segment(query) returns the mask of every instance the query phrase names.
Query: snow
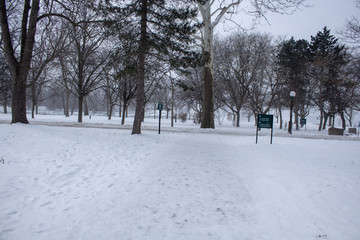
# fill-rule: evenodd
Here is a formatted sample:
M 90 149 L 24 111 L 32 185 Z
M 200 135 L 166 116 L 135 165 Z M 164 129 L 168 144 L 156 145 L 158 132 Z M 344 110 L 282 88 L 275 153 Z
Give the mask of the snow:
M 273 144 L 269 144 L 270 138 L 267 129 L 261 130 L 259 144 L 255 144 L 255 128 L 250 124 L 242 123 L 242 128 L 236 129 L 228 125 L 212 130 L 202 130 L 190 123 L 183 124 L 177 123 L 173 130 L 164 119 L 164 131 L 157 133 L 157 120 L 146 119 L 142 135 L 131 135 L 130 126 L 119 127 L 116 119 L 109 121 L 95 117 L 77 125 L 74 118 L 66 119 L 61 116 L 39 116 L 28 125 L 7 123 L 8 115 L 0 114 L 0 157 L 5 161 L 0 163 L 0 239 L 9 240 L 35 239 L 40 240 L 82 239 L 86 240 L 111 239 L 182 239 L 186 240 L 219 239 L 250 240 L 305 240 L 309 239 L 344 240 L 360 239 L 360 173 L 359 136 L 329 137 L 323 132 L 313 131 L 310 123 L 307 131 L 295 131 L 291 137 L 285 131 L 275 129 Z

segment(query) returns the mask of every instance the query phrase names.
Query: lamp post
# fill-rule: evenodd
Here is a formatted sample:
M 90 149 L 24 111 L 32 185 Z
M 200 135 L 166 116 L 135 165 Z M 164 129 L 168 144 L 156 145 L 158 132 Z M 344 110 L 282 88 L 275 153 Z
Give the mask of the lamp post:
M 291 101 L 290 102 L 290 117 L 288 129 L 288 133 L 291 134 L 292 134 L 292 118 L 293 106 L 293 102 L 294 98 L 296 95 L 295 91 L 291 91 L 290 94 Z

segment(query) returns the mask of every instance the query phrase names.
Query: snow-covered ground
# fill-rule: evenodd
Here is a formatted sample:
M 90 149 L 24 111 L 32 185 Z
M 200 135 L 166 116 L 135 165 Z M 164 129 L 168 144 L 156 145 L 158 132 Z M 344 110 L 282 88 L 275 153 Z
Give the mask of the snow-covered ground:
M 291 137 L 283 130 L 275 129 L 273 144 L 269 144 L 270 139 L 268 129 L 262 129 L 259 144 L 255 145 L 255 129 L 252 123 L 243 123 L 239 130 L 226 123 L 214 130 L 201 130 L 190 122 L 177 124 L 172 130 L 167 120 L 163 120 L 164 131 L 157 133 L 157 120 L 146 119 L 142 135 L 131 135 L 131 121 L 127 120 L 129 125 L 120 128 L 118 117 L 110 121 L 100 117 L 85 118 L 83 124 L 76 124 L 76 117 L 66 118 L 62 116 L 39 116 L 28 125 L 7 123 L 11 116 L 0 114 L 0 240 L 64 240 L 96 240 L 100 239 L 113 240 L 125 239 L 180 240 L 224 239 L 239 240 L 307 240 L 313 239 L 346 240 L 360 239 L 360 141 L 357 135 L 338 138 L 328 137 L 325 131 L 315 131 L 317 126 L 309 124 L 307 131 L 295 131 Z

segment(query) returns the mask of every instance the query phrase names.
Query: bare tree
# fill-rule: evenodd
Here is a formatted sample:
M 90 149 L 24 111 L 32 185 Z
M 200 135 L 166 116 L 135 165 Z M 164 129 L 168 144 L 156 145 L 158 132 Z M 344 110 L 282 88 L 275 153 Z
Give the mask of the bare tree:
M 215 64 L 216 62 L 215 71 L 216 80 L 215 97 L 236 115 L 236 127 L 240 127 L 240 111 L 246 102 L 249 100 L 250 88 L 253 83 L 257 78 L 258 71 L 256 70 L 265 62 L 261 60 L 261 57 L 264 53 L 264 47 L 261 43 L 262 37 L 265 41 L 269 40 L 269 37 L 258 34 L 253 34 L 247 35 L 243 33 L 236 33 L 221 41 L 215 44 Z
M 24 0 L 22 7 L 20 1 L 14 0 L 0 0 L 0 20 L 1 32 L 5 56 L 9 68 L 12 81 L 12 123 L 28 123 L 26 115 L 26 91 L 28 74 L 31 66 L 31 62 L 33 54 L 33 48 L 36 40 L 36 32 L 39 22 L 43 19 L 47 19 L 52 16 L 61 16 L 67 18 L 59 13 L 52 12 L 60 5 L 64 7 L 64 3 L 55 0 L 49 1 L 44 1 L 40 9 L 40 0 Z
M 225 0 L 216 1 L 212 0 L 197 0 L 197 4 L 201 14 L 202 23 L 201 34 L 200 38 L 204 62 L 202 77 L 203 85 L 203 106 L 201 128 L 214 128 L 214 82 L 213 59 L 213 46 L 214 28 L 223 20 L 227 20 L 232 21 L 232 16 L 239 13 L 240 9 L 239 4 L 246 4 L 251 8 L 246 10 L 245 14 L 249 14 L 257 18 L 265 17 L 266 12 L 269 11 L 283 13 L 294 7 L 302 5 L 305 0 Z
M 258 35 L 252 40 L 254 45 L 255 43 L 254 49 L 256 49 L 256 54 L 254 55 L 256 59 L 252 62 L 254 66 L 251 66 L 252 78 L 254 78 L 249 87 L 249 98 L 250 102 L 246 105 L 253 113 L 256 119 L 258 114 L 265 114 L 269 112 L 274 106 L 276 102 L 276 99 L 279 94 L 280 85 L 277 78 L 276 73 L 276 49 L 273 45 L 270 36 L 266 35 Z
M 22 122 L 23 123 L 28 123 L 26 115 L 26 84 L 27 78 L 30 68 L 34 43 L 40 8 L 40 0 L 25 0 L 22 12 L 21 26 L 15 26 L 21 29 L 19 44 L 20 44 L 20 50 L 18 51 L 14 37 L 10 29 L 9 18 L 9 10 L 6 3 L 10 3 L 5 0 L 0 0 L 0 19 L 1 31 L 4 48 L 5 57 L 10 70 L 12 82 L 12 123 Z
M 99 83 L 102 71 L 103 71 L 105 63 L 110 51 L 103 45 L 105 39 L 105 35 L 101 25 L 95 21 L 98 19 L 95 13 L 85 5 L 81 3 L 74 3 L 73 6 L 74 11 L 69 13 L 69 18 L 73 18 L 72 22 L 80 22 L 77 25 L 69 24 L 70 32 L 70 37 L 73 43 L 71 49 L 67 55 L 63 57 L 65 63 L 63 67 L 67 68 L 66 72 L 71 75 L 70 82 L 74 90 L 74 93 L 78 99 L 78 122 L 82 122 L 84 98 L 101 85 Z
M 11 79 L 7 64 L 6 63 L 3 54 L 1 54 L 0 57 L 0 101 L 2 102 L 3 106 L 3 111 L 6 115 L 7 113 L 7 107 L 10 100 L 11 94 Z
M 37 114 L 38 104 L 45 99 L 40 99 L 41 91 L 46 83 L 50 80 L 43 76 L 49 69 L 48 65 L 52 62 L 58 57 L 62 54 L 63 50 L 67 47 L 67 40 L 63 29 L 58 27 L 59 23 L 58 21 L 51 21 L 37 30 L 42 33 L 37 35 L 42 39 L 35 44 L 33 54 L 33 58 L 31 64 L 30 74 L 28 80 L 29 81 L 28 85 L 30 88 L 30 97 L 32 104 L 32 118 L 34 118 L 34 110 Z
M 339 33 L 341 34 L 343 39 L 347 42 L 356 50 L 358 50 L 360 47 L 360 20 L 358 16 L 352 16 L 345 24 L 343 28 Z M 356 5 L 359 10 L 360 7 L 360 0 L 356 0 Z

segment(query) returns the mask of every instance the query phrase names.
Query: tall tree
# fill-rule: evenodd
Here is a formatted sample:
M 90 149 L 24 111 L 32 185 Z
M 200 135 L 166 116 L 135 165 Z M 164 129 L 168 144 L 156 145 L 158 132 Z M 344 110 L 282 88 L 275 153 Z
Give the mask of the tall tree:
M 262 61 L 261 58 L 268 52 L 266 48 L 270 47 L 263 43 L 271 41 L 268 36 L 254 33 L 254 34 L 235 33 L 227 38 L 215 44 L 215 60 L 216 66 L 214 67 L 215 71 L 216 82 L 218 83 L 215 93 L 216 98 L 218 98 L 236 116 L 236 127 L 240 127 L 240 112 L 245 103 L 249 100 L 250 88 L 252 83 L 257 80 L 256 75 L 262 64 L 267 64 L 267 61 Z
M 70 33 L 70 37 L 73 43 L 71 50 L 65 57 L 65 64 L 64 66 L 68 68 L 67 72 L 71 74 L 72 78 L 71 84 L 73 85 L 74 93 L 78 99 L 78 122 L 82 122 L 83 111 L 83 107 L 85 103 L 85 97 L 87 96 L 98 87 L 100 86 L 100 77 L 107 59 L 111 51 L 103 46 L 106 37 L 103 30 L 102 25 L 98 23 L 96 13 L 86 5 L 80 1 L 81 2 L 74 2 L 72 6 L 75 11 L 69 12 L 68 18 L 72 19 L 72 22 L 78 22 L 78 24 L 69 24 Z
M 271 36 L 267 35 L 259 35 L 254 38 L 253 43 L 255 51 L 253 56 L 256 60 L 251 62 L 251 76 L 253 79 L 249 87 L 249 103 L 247 104 L 247 108 L 250 108 L 256 119 L 258 114 L 265 114 L 269 112 L 275 105 L 276 99 L 279 94 L 280 86 L 278 79 L 276 75 L 276 49 L 272 42 Z
M 347 54 L 344 45 L 338 44 L 338 39 L 333 36 L 328 28 L 324 27 L 323 31 L 319 31 L 316 36 L 312 36 L 310 45 L 312 66 L 311 70 L 312 80 L 312 99 L 313 101 L 319 109 L 320 113 L 320 117 L 319 132 L 323 127 L 323 130 L 329 117 L 334 117 L 334 113 L 339 112 L 337 108 L 341 102 L 341 95 L 339 89 L 343 81 L 341 74 L 343 68 L 347 62 Z M 341 113 L 343 110 L 340 110 Z
M 21 24 L 19 27 L 21 29 L 20 38 L 20 51 L 18 52 L 14 43 L 14 35 L 11 31 L 8 16 L 9 18 L 9 9 L 7 9 L 6 0 L 0 0 L 0 19 L 1 31 L 4 48 L 5 57 L 10 70 L 12 82 L 12 123 L 28 123 L 26 115 L 26 84 L 27 78 L 30 68 L 34 43 L 35 43 L 35 36 L 40 6 L 40 0 L 25 0 L 23 6 Z
M 285 106 L 289 106 L 289 94 L 292 90 L 296 92 L 296 97 L 294 102 L 294 106 L 296 129 L 299 130 L 298 117 L 300 113 L 304 118 L 304 113 L 309 112 L 310 102 L 309 94 L 310 88 L 310 84 L 308 72 L 309 66 L 309 54 L 310 54 L 308 41 L 304 40 L 296 40 L 293 38 L 290 39 L 281 43 L 279 47 L 279 51 L 277 55 L 277 61 L 278 69 L 277 73 L 279 78 L 283 79 L 282 86 L 281 97 L 285 100 L 282 104 Z
M 213 46 L 214 28 L 223 20 L 231 20 L 231 18 L 234 14 L 239 12 L 239 5 L 242 4 L 250 6 L 246 13 L 251 13 L 257 18 L 264 17 L 267 11 L 277 12 L 282 13 L 286 12 L 289 8 L 297 7 L 303 4 L 304 0 L 224 0 L 216 1 L 210 0 L 197 0 L 197 5 L 201 14 L 202 25 L 200 38 L 204 62 L 202 73 L 203 89 L 203 109 L 202 113 L 201 128 L 214 128 L 214 81 L 213 58 Z
M 197 15 L 196 9 L 192 8 L 190 4 L 191 0 L 183 0 L 179 1 L 171 0 L 135 0 L 137 1 L 114 3 L 110 1 L 101 1 L 100 9 L 104 11 L 108 19 L 107 23 L 116 22 L 121 28 L 128 27 L 128 31 L 138 32 L 138 36 L 133 40 L 138 42 L 137 84 L 136 99 L 136 109 L 132 132 L 132 134 L 141 134 L 141 125 L 144 115 L 145 93 L 145 66 L 149 52 L 158 56 L 165 55 L 169 55 L 170 53 L 183 54 L 188 50 L 187 44 L 192 41 L 191 36 L 196 30 L 189 20 Z M 104 2 L 106 2 L 107 7 L 104 7 Z
M 0 54 L 0 100 L 3 105 L 3 111 L 6 115 L 7 113 L 7 109 L 9 100 L 11 96 L 11 80 L 9 70 L 2 52 Z

